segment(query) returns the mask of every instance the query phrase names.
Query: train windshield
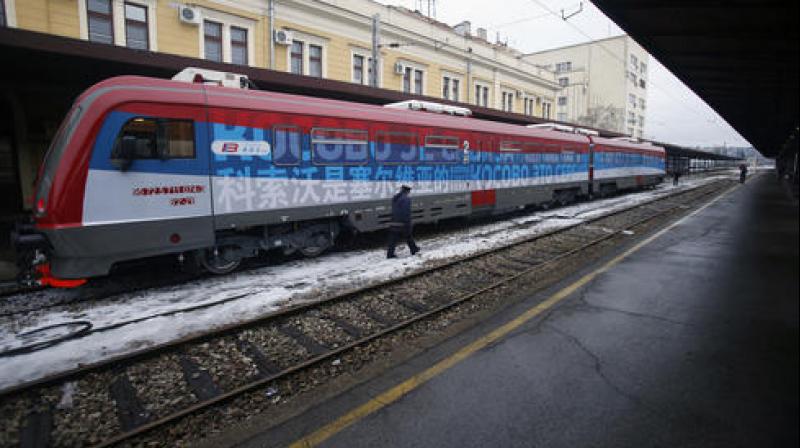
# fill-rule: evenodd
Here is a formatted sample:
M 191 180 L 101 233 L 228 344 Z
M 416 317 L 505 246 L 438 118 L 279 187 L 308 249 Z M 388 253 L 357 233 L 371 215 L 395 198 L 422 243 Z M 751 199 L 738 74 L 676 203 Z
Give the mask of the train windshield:
M 53 180 L 56 171 L 63 153 L 77 125 L 82 114 L 82 107 L 78 106 L 72 108 L 58 130 L 46 154 L 39 176 L 37 184 L 36 199 L 36 203 L 34 207 L 36 214 L 40 214 L 47 203 L 49 193 Z

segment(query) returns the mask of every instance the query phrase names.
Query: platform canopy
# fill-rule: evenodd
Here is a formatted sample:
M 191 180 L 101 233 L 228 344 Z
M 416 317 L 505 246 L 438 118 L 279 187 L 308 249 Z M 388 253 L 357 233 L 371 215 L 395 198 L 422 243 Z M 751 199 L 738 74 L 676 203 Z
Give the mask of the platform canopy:
M 712 107 L 765 156 L 774 158 L 798 125 L 798 20 L 798 0 L 725 0 L 596 0 L 592 2 L 637 41 Z

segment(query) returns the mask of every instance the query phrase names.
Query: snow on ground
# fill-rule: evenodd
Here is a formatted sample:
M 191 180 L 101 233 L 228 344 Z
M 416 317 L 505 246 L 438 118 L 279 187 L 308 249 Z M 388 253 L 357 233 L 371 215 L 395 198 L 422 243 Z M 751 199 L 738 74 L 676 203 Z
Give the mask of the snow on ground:
M 71 340 L 34 352 L 0 358 L 0 390 L 114 356 L 118 356 L 200 332 L 259 317 L 289 305 L 319 299 L 333 291 L 346 289 L 399 277 L 428 265 L 512 242 L 519 239 L 570 225 L 603 213 L 637 204 L 672 192 L 675 188 L 666 182 L 654 190 L 585 203 L 473 227 L 461 231 L 420 240 L 421 256 L 410 257 L 406 247 L 399 249 L 399 259 L 386 260 L 384 249 L 366 250 L 334 253 L 314 259 L 306 259 L 229 275 L 204 279 L 191 284 L 159 288 L 125 294 L 93 306 L 89 304 L 84 309 L 52 308 L 28 314 L 15 320 L 0 321 L 0 352 L 36 342 L 39 337 L 51 338 L 59 332 L 75 331 L 78 327 L 60 328 L 24 336 L 28 332 L 55 324 L 78 321 L 89 321 L 95 330 L 132 320 L 230 299 L 222 303 L 202 309 L 148 319 Z M 700 185 L 729 175 L 681 180 L 680 190 Z

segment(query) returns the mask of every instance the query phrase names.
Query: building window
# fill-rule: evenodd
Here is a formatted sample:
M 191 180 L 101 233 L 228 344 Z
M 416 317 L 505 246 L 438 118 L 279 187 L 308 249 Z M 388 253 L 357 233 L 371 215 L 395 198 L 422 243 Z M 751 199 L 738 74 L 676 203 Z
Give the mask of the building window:
M 562 77 L 558 79 L 558 82 L 560 86 L 565 87 L 569 85 L 569 78 L 567 77 Z
M 147 16 L 147 7 L 138 4 L 124 3 L 126 47 L 137 49 L 149 49 L 148 27 Z
M 459 101 L 460 80 L 454 77 L 448 76 L 444 76 L 442 83 L 442 97 L 445 99 L 449 99 L 453 101 Z
M 210 61 L 221 62 L 223 61 L 222 47 L 222 24 L 209 21 L 204 21 L 204 47 L 205 59 Z
M 643 115 L 639 115 L 639 127 L 644 127 L 644 123 L 645 117 Z
M 635 95 L 633 94 L 629 94 L 629 102 L 631 106 L 631 107 L 636 108 L 637 104 L 637 99 Z
M 643 76 L 644 75 L 647 73 L 647 65 L 643 62 L 641 62 L 640 65 L 640 72 Z
M 526 97 L 524 100 L 524 114 L 527 115 L 532 116 L 534 115 L 535 105 L 535 99 L 532 97 Z
M 635 70 L 639 69 L 639 64 L 638 59 L 635 55 L 631 54 L 630 57 L 630 64 L 633 70 Z
M 366 84 L 372 85 L 373 77 L 372 58 L 370 58 L 360 54 L 353 54 L 353 82 L 360 84 Z
M 566 106 L 567 104 L 567 97 L 565 96 L 559 96 L 557 100 L 558 105 L 561 106 Z
M 513 112 L 514 110 L 513 106 L 514 92 L 508 92 L 504 91 L 502 94 L 502 110 L 508 112 Z
M 303 60 L 304 44 L 302 41 L 294 40 L 292 43 L 290 51 L 291 67 L 291 73 L 296 74 L 304 74 L 303 65 Z
M 364 76 L 364 65 L 365 59 L 363 55 L 353 54 L 353 82 L 360 84 L 364 84 L 365 77 Z
M 415 69 L 411 67 L 405 67 L 403 73 L 403 92 L 408 93 L 423 94 L 423 71 L 419 69 Z M 413 84 L 413 90 L 411 89 Z
M 484 107 L 488 107 L 489 101 L 488 102 L 489 94 L 489 88 L 484 85 L 475 84 L 475 104 Z
M 542 105 L 542 118 L 546 119 L 550 119 L 551 117 L 552 104 L 549 102 L 543 102 Z
M 646 81 L 644 79 L 640 79 L 639 82 L 639 87 L 644 89 L 645 87 L 646 89 Z
M 322 77 L 322 47 L 318 45 L 309 45 L 309 75 L 315 77 Z
M 411 91 L 411 81 L 412 73 L 413 69 L 410 67 L 405 67 L 403 73 L 403 92 L 408 93 L 412 92 Z
M 572 67 L 571 62 L 567 61 L 568 62 L 564 62 L 556 63 L 555 68 L 556 73 L 560 73 L 570 71 L 572 70 Z
M 635 125 L 636 123 L 636 117 L 634 112 L 630 111 L 628 113 L 628 123 L 632 125 Z
M 639 101 L 639 106 L 643 111 L 645 108 L 645 100 L 644 98 L 640 98 Z
M 231 61 L 233 64 L 248 65 L 248 39 L 247 30 L 239 27 L 231 26 L 230 29 L 231 51 Z
M 114 43 L 113 28 L 113 20 L 111 0 L 87 0 L 87 14 L 89 33 L 89 41 L 110 44 Z

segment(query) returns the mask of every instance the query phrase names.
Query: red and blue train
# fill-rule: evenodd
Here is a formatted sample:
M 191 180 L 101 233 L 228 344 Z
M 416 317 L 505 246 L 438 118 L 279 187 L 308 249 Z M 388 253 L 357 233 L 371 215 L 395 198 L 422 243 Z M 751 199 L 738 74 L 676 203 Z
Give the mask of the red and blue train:
M 125 76 L 99 82 L 78 97 L 56 135 L 39 174 L 34 205 L 34 224 L 17 235 L 19 246 L 32 252 L 31 262 L 39 266 L 40 282 L 60 286 L 78 285 L 85 278 L 106 275 L 116 263 L 165 254 L 193 254 L 204 268 L 217 274 L 234 270 L 243 259 L 274 248 L 315 256 L 331 246 L 342 228 L 365 232 L 387 227 L 391 215 L 389 199 L 403 183 L 413 187 L 415 224 L 503 211 L 658 184 L 664 177 L 664 150 L 658 146 L 454 116 L 263 91 L 244 90 L 198 83 Z

